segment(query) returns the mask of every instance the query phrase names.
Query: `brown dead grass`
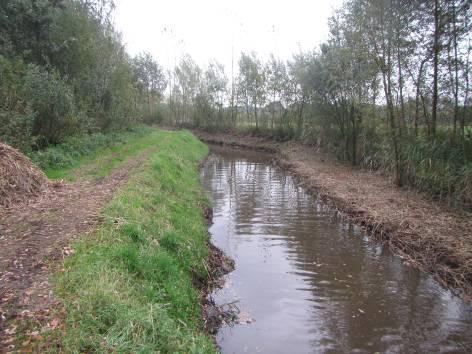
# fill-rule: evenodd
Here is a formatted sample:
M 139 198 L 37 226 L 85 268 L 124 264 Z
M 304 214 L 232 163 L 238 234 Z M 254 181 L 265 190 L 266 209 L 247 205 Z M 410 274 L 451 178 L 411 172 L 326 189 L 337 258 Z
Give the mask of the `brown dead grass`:
M 32 163 L 29 158 L 24 155 L 19 151 L 5 144 L 0 142 L 0 207 L 8 207 L 11 205 L 26 201 L 39 194 L 46 188 L 48 182 L 46 177 L 43 172 Z
M 213 134 L 197 131 L 196 133 L 203 141 L 224 145 L 262 150 L 274 153 L 276 162 L 296 175 L 307 189 L 315 193 L 356 223 L 365 227 L 375 238 L 384 242 L 409 265 L 431 273 L 443 286 L 451 288 L 466 299 L 472 300 L 472 213 L 450 208 L 445 204 L 431 200 L 415 191 L 397 188 L 390 179 L 380 174 L 353 168 L 337 162 L 309 147 L 296 142 L 291 142 L 278 144 L 269 140 L 252 136 L 224 134 Z

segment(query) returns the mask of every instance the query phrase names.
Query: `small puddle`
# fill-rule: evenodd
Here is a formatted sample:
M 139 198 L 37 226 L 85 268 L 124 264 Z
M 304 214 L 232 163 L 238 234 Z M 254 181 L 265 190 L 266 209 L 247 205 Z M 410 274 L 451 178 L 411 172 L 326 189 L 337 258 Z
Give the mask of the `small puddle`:
M 217 341 L 223 353 L 460 353 L 472 352 L 472 308 L 442 288 L 428 275 L 403 265 L 401 258 L 392 255 L 388 249 L 370 241 L 361 229 L 344 222 L 324 204 L 306 192 L 287 172 L 270 164 L 269 158 L 264 154 L 212 147 L 214 154 L 201 171 L 202 183 L 213 205 L 214 218 L 210 231 L 214 244 L 235 260 L 235 270 L 226 277 L 226 286 L 211 295 L 218 305 L 233 304 L 240 310 L 239 323 L 221 328 L 217 335 Z

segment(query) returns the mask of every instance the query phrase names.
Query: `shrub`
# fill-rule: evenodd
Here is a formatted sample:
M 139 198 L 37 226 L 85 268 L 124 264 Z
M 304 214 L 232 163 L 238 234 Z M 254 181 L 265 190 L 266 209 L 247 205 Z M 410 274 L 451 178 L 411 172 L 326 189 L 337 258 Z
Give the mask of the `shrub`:
M 100 148 L 109 147 L 120 144 L 126 143 L 131 138 L 136 136 L 143 135 L 148 131 L 148 128 L 142 127 L 138 127 L 134 129 L 126 132 L 112 132 L 107 134 L 97 133 L 86 135 L 67 137 L 63 143 L 46 149 L 29 153 L 29 157 L 39 166 L 43 169 L 63 168 L 72 166 L 75 163 L 83 156 L 89 155 Z
M 27 68 L 21 60 L 8 60 L 0 55 L 0 139 L 8 144 L 27 152 L 31 146 L 33 124 L 37 114 L 29 107 L 28 107 L 22 94 L 23 81 L 22 77 Z
M 33 128 L 33 135 L 43 139 L 46 144 L 62 142 L 65 137 L 70 135 L 78 130 L 78 122 L 75 114 L 76 112 L 73 93 L 70 88 L 55 70 L 48 71 L 35 65 L 31 64 L 27 66 L 23 89 L 25 97 L 29 108 L 36 113 Z

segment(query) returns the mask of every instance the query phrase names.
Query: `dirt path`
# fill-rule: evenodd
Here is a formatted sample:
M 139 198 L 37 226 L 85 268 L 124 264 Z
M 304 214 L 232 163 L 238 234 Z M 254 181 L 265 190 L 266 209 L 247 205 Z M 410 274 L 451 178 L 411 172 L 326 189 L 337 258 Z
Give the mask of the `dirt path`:
M 303 184 L 349 217 L 356 223 L 362 225 L 371 231 L 376 237 L 389 244 L 391 249 L 405 259 L 405 263 L 432 273 L 440 283 L 453 289 L 466 300 L 472 301 L 472 213 L 464 212 L 450 208 L 442 203 L 431 201 L 416 192 L 397 188 L 389 179 L 382 175 L 352 168 L 336 162 L 306 146 L 293 142 L 278 144 L 266 139 L 241 135 L 220 134 L 214 135 L 199 131 L 194 133 L 207 142 L 239 147 L 246 147 L 274 153 L 278 164 L 287 169 L 300 178 Z
M 60 325 L 54 310 L 59 302 L 52 293 L 52 289 L 48 279 L 52 267 L 57 267 L 61 263 L 53 261 L 60 260 L 74 251 L 68 247 L 74 236 L 90 233 L 99 221 L 99 213 L 102 208 L 111 198 L 116 190 L 127 181 L 131 171 L 142 163 L 150 151 L 146 150 L 139 155 L 128 159 L 106 177 L 90 181 L 81 180 L 73 183 L 51 182 L 46 191 L 28 205 L 8 210 L 0 210 L 0 352 L 9 348 L 15 340 L 16 333 L 25 321 L 36 322 L 42 327 L 54 328 Z M 31 333 L 33 337 L 41 334 Z

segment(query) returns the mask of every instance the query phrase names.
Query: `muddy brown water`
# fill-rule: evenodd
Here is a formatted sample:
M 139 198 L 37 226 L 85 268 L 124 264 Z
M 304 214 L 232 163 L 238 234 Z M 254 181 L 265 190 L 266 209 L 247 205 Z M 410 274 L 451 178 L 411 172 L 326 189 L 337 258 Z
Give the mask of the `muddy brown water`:
M 438 285 L 432 277 L 405 265 L 401 258 L 390 253 L 387 248 L 369 239 L 364 231 L 348 223 L 315 197 L 310 195 L 285 171 L 272 165 L 268 156 L 260 153 L 212 147 L 213 154 L 201 171 L 201 180 L 214 208 L 213 224 L 210 231 L 214 244 L 235 260 L 235 270 L 227 276 L 224 288 L 213 292 L 212 297 L 218 305 L 232 304 L 240 310 L 239 323 L 222 327 L 217 334 L 217 342 L 224 353 L 472 353 L 472 307 Z

